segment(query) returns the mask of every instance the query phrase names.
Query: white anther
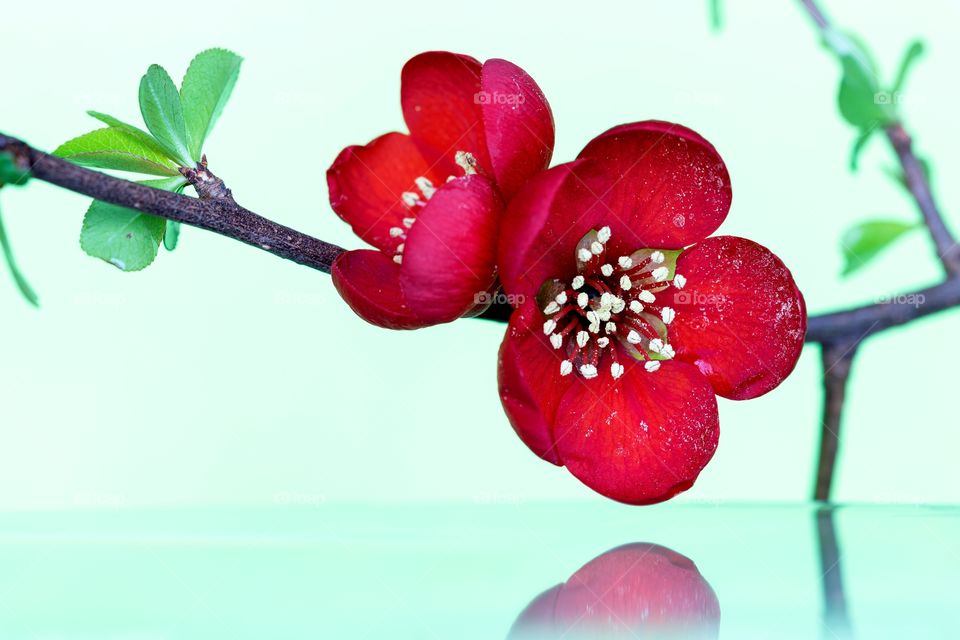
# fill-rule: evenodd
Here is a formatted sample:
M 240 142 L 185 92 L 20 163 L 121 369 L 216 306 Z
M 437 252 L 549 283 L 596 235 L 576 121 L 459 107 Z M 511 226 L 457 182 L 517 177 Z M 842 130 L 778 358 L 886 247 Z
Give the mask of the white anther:
M 404 251 L 405 247 L 405 243 L 401 243 L 397 246 L 396 251 L 396 253 L 401 253 Z
M 664 344 L 662 340 L 657 338 L 650 341 L 649 345 L 649 349 L 655 353 L 661 354 L 664 348 Z
M 629 305 L 630 310 L 634 313 L 639 313 L 643 311 L 643 305 L 637 300 L 632 300 Z
M 639 344 L 642 340 L 640 334 L 635 330 L 631 330 L 627 337 L 627 341 L 631 344 Z
M 414 182 L 425 198 L 429 200 L 436 191 L 436 189 L 430 180 L 422 176 L 416 178 Z
M 613 379 L 617 379 L 623 375 L 624 371 L 624 366 L 616 362 L 612 362 L 610 370 Z
M 597 339 L 597 345 L 601 348 L 606 348 L 609 344 L 610 340 L 606 337 L 601 337 Z
M 603 252 L 604 248 L 600 242 L 595 241 L 591 243 L 590 248 L 591 253 L 595 255 L 599 255 Z
M 582 376 L 586 379 L 591 379 L 597 377 L 597 370 L 595 366 L 589 364 L 585 364 L 580 367 L 580 372 Z
M 571 362 L 567 360 L 565 360 L 560 363 L 560 372 L 561 376 L 565 376 L 570 374 L 573 370 L 573 366 Z
M 586 308 L 589 301 L 589 297 L 587 293 L 581 292 L 577 297 L 577 303 L 580 308 Z
M 605 322 L 609 321 L 611 318 L 611 309 L 600 309 L 597 313 L 599 320 Z
M 588 343 L 590 338 L 588 332 L 580 330 L 576 335 L 576 341 L 579 347 L 582 348 Z
M 589 249 L 583 248 L 578 251 L 578 259 L 582 262 L 587 262 L 591 259 L 592 255 Z
M 584 276 L 578 275 L 573 278 L 571 287 L 575 290 L 578 290 L 584 285 L 585 281 Z
M 683 275 L 679 274 L 675 274 L 673 281 L 674 286 L 679 290 L 683 288 L 686 283 L 686 279 Z
M 403 226 L 407 228 L 411 228 L 416 220 L 416 218 L 403 218 L 402 222 Z
M 560 305 L 566 304 L 567 300 L 567 296 L 566 291 L 562 292 L 556 296 L 555 301 Z
M 662 264 L 665 259 L 665 255 L 660 251 L 654 251 L 650 257 L 652 262 L 656 264 Z
M 609 226 L 603 226 L 597 233 L 597 239 L 599 242 L 604 244 L 608 242 L 611 236 L 611 230 Z
M 545 314 L 550 315 L 556 313 L 560 308 L 556 301 L 551 301 L 543 310 Z
M 632 282 L 628 275 L 623 275 L 621 278 L 619 283 L 621 288 L 624 290 L 629 290 L 632 286 Z
M 558 349 L 562 346 L 563 340 L 563 336 L 559 334 L 553 333 L 555 334 L 551 334 L 549 340 L 554 349 Z
M 405 233 L 404 229 L 397 227 L 391 227 L 389 230 L 389 235 L 392 237 L 399 237 L 404 235 Z
M 676 315 L 675 310 L 669 307 L 665 307 L 661 309 L 661 318 L 665 324 L 670 324 L 674 319 Z
M 613 269 L 612 265 L 608 264 L 605 264 L 601 266 L 601 272 L 605 277 L 609 277 L 613 273 Z
M 592 310 L 587 312 L 586 316 L 590 324 L 589 325 L 588 330 L 593 333 L 598 333 L 599 331 L 600 319 L 598 315 L 595 311 Z
M 393 256 L 393 261 L 398 264 L 402 264 L 402 260 L 403 256 L 398 254 Z
M 604 292 L 600 298 L 600 308 L 605 310 L 611 308 L 615 297 L 612 293 L 608 292 Z
M 662 349 L 660 353 L 665 359 L 671 359 L 675 356 L 675 352 L 671 344 L 664 344 Z
M 645 303 L 649 304 L 654 302 L 656 298 L 652 293 L 646 290 L 642 290 L 638 295 L 639 300 Z
M 464 170 L 465 175 L 472 175 L 477 174 L 477 160 L 471 153 L 463 151 L 457 151 L 455 154 L 455 163 Z
M 624 300 L 619 297 L 615 298 L 611 308 L 611 311 L 616 314 L 618 314 L 622 312 L 626 306 L 626 304 Z
M 618 258 L 618 264 L 621 268 L 625 270 L 631 268 L 633 265 L 633 260 L 628 256 L 622 256 Z
M 612 322 L 607 322 L 605 325 L 605 333 L 609 334 L 613 334 L 616 333 L 617 329 L 616 324 Z
M 661 366 L 660 361 L 652 360 L 645 362 L 644 367 L 648 373 L 652 373 L 658 370 Z
M 410 192 L 403 192 L 401 195 L 402 200 L 406 206 L 411 208 L 417 205 L 419 201 L 419 197 L 416 193 Z
M 548 335 L 553 333 L 557 325 L 557 324 L 554 320 L 550 319 L 544 323 L 543 328 L 544 335 Z
M 666 267 L 658 267 L 652 271 L 652 276 L 656 282 L 661 282 L 667 279 L 670 270 Z

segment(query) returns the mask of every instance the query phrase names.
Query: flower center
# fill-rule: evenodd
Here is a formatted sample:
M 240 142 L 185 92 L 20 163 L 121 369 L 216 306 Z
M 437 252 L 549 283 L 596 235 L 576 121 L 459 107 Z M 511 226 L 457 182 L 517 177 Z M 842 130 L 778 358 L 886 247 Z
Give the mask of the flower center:
M 561 351 L 564 357 L 560 365 L 560 375 L 565 376 L 576 370 L 585 379 L 596 378 L 600 367 L 609 365 L 611 376 L 617 380 L 625 371 L 621 356 L 624 351 L 631 357 L 643 361 L 646 371 L 652 373 L 660 369 L 660 361 L 672 358 L 676 354 L 668 341 L 668 325 L 675 319 L 676 311 L 666 304 L 668 288 L 682 289 L 686 278 L 672 272 L 679 251 L 644 249 L 610 260 L 606 254 L 611 232 L 609 226 L 586 234 L 577 247 L 578 273 L 569 284 L 556 280 L 545 282 L 538 296 L 546 318 L 543 329 L 554 349 Z
M 429 179 L 423 176 L 419 176 L 414 179 L 414 185 L 418 191 L 406 191 L 401 194 L 401 201 L 408 211 L 408 215 L 402 218 L 401 222 L 402 226 L 394 226 L 389 229 L 390 237 L 396 241 L 393 259 L 397 264 L 401 264 L 408 232 L 416 221 L 416 218 L 437 190 L 437 189 Z M 477 160 L 472 153 L 464 151 L 456 151 L 454 159 L 456 164 L 463 170 L 465 176 L 477 174 Z M 454 180 L 457 176 L 452 175 L 447 177 L 447 182 Z

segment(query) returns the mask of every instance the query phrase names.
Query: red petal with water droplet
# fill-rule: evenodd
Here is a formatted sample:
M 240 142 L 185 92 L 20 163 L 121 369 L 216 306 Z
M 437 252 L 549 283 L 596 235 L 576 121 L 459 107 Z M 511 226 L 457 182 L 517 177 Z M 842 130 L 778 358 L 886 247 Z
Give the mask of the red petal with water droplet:
M 696 365 L 710 381 L 718 395 L 737 400 L 754 398 L 770 391 L 782 382 L 794 368 L 802 350 L 806 328 L 806 312 L 803 298 L 787 268 L 779 258 L 763 246 L 746 239 L 728 236 L 720 236 L 707 239 L 682 254 L 676 269 L 687 281 L 682 291 L 673 294 L 672 305 L 678 313 L 670 328 L 670 338 L 679 359 Z
M 445 178 L 430 169 L 430 165 L 419 152 L 409 136 L 398 133 L 388 133 L 363 146 L 351 146 L 342 151 L 327 172 L 327 179 L 331 206 L 340 217 L 351 225 L 354 231 L 361 239 L 382 250 L 392 253 L 399 241 L 388 234 L 391 227 L 402 227 L 402 218 L 412 215 L 402 200 L 402 192 L 409 191 L 421 196 L 414 183 L 415 177 L 424 176 L 438 184 Z
M 429 325 L 411 311 L 403 297 L 399 281 L 399 266 L 388 257 L 379 251 L 371 250 L 357 250 L 343 253 L 335 261 L 331 270 L 333 282 L 340 295 L 361 318 L 374 325 L 391 329 L 414 329 Z
M 436 192 L 417 218 L 407 237 L 400 274 L 400 283 L 406 303 L 422 321 L 434 324 L 452 321 L 471 311 L 489 290 L 496 279 L 496 253 L 497 237 L 503 204 L 492 183 L 482 175 L 473 175 L 447 182 Z
M 560 457 L 571 472 L 587 486 L 608 497 L 629 504 L 650 504 L 664 501 L 691 487 L 699 474 L 712 457 L 718 442 L 719 428 L 716 398 L 706 378 L 693 366 L 682 362 L 664 361 L 657 372 L 647 374 L 641 362 L 627 362 L 625 374 L 615 381 L 604 366 L 598 377 L 570 388 L 558 406 L 554 430 Z

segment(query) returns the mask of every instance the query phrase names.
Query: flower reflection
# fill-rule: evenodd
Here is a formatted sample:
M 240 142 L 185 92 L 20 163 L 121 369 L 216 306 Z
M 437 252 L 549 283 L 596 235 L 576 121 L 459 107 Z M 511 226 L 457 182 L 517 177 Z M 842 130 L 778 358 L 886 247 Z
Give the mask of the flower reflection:
M 720 606 L 714 591 L 689 558 L 656 544 L 634 543 L 612 549 L 585 564 L 566 581 L 537 596 L 521 613 L 511 629 L 508 639 L 557 638 L 572 640 L 578 638 L 716 638 L 719 632 Z

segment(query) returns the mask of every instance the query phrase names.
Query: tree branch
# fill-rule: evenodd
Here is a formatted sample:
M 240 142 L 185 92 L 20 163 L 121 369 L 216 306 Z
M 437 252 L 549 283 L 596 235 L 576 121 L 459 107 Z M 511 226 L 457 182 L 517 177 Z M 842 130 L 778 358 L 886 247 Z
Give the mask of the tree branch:
M 822 362 L 823 368 L 824 402 L 818 470 L 814 494 L 815 500 L 828 501 L 830 497 L 840 439 L 841 420 L 846 390 L 846 384 L 850 374 L 851 367 L 859 341 L 827 343 L 822 345 Z
M 87 169 L 37 150 L 19 140 L 0 134 L 0 152 L 9 152 L 20 169 L 29 171 L 33 177 L 98 200 L 140 211 L 217 233 L 303 265 L 328 273 L 335 258 L 344 251 L 341 247 L 322 241 L 269 220 L 240 206 L 228 194 L 213 190 L 222 197 L 193 198 L 145 186 Z M 203 195 L 204 188 L 202 184 L 198 191 Z

